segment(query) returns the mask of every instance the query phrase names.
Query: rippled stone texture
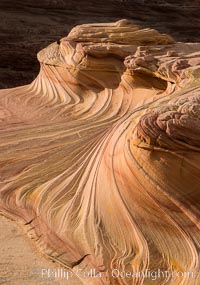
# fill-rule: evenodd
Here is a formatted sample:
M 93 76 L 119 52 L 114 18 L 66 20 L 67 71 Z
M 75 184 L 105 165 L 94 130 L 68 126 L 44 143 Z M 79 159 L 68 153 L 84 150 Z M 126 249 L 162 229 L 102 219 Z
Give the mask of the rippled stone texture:
M 200 59 L 200 44 L 177 43 L 170 37 L 151 29 L 143 29 L 126 20 L 122 20 L 115 23 L 79 25 L 73 29 L 68 36 L 52 44 L 37 54 L 42 68 L 37 78 L 29 85 L 0 91 L 0 208 L 2 213 L 24 224 L 28 234 L 36 243 L 39 249 L 50 258 L 69 268 L 89 270 L 91 268 L 100 272 L 98 278 L 82 278 L 83 284 L 161 284 L 165 280 L 166 284 L 199 284 L 199 263 L 198 248 L 200 240 L 199 232 L 200 144 L 200 85 L 199 81 Z M 113 273 L 116 268 L 121 272 L 138 272 L 159 269 L 163 271 L 192 272 L 193 276 L 186 274 L 182 277 L 161 276 L 154 280 L 146 278 L 115 277 Z

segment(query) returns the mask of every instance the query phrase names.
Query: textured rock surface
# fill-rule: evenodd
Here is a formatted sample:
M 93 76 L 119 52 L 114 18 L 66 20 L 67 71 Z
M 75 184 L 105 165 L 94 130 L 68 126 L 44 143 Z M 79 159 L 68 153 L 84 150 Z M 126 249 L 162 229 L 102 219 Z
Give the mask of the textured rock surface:
M 66 35 L 70 30 L 74 26 L 81 23 L 104 22 L 111 22 L 123 18 L 133 19 L 135 23 L 139 24 L 145 28 L 155 28 L 161 32 L 169 34 L 174 37 L 177 41 L 191 42 L 195 42 L 199 41 L 200 33 L 200 18 L 199 20 L 200 9 L 199 0 L 194 1 L 182 0 L 175 1 L 169 0 L 108 0 L 106 2 L 94 0 L 79 0 L 78 2 L 73 0 L 15 0 L 13 5 L 13 0 L 0 0 L 0 39 L 1 43 L 0 48 L 0 88 L 7 88 L 27 84 L 31 82 L 39 72 L 39 66 L 36 57 L 37 52 L 49 44 Z
M 126 20 L 121 20 L 114 23 L 81 25 L 72 29 L 68 36 L 40 51 L 38 57 L 41 67 L 38 77 L 29 85 L 0 91 L 0 186 L 0 208 L 3 213 L 24 224 L 29 235 L 36 243 L 39 249 L 50 258 L 73 270 L 92 268 L 100 272 L 99 278 L 82 278 L 83 284 L 199 284 L 199 263 L 198 248 L 200 240 L 199 232 L 200 174 L 199 164 L 200 156 L 200 101 L 199 90 L 200 58 L 200 43 L 176 43 L 170 36 L 162 34 L 152 29 L 144 29 Z M 151 279 L 141 278 L 121 278 L 112 276 L 113 270 L 140 272 L 148 269 L 152 271 L 159 269 L 163 271 L 174 272 L 192 272 L 194 276 L 189 275 Z

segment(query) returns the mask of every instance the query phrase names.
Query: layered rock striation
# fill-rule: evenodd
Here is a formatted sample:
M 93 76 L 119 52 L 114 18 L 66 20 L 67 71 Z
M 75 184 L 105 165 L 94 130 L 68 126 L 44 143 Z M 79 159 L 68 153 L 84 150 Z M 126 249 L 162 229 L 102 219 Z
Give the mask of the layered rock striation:
M 199 249 L 200 235 L 199 230 L 200 152 L 200 50 L 200 43 L 177 43 L 170 36 L 164 35 L 152 29 L 144 29 L 124 19 L 114 23 L 78 25 L 65 37 L 50 45 L 37 54 L 41 67 L 39 75 L 30 85 L 0 91 L 0 212 L 25 225 L 28 234 L 46 256 L 75 271 L 95 269 L 100 274 L 94 278 L 90 276 L 82 278 L 83 284 L 199 284 Z M 168 274 L 162 274 L 153 280 L 137 273 L 159 270 Z

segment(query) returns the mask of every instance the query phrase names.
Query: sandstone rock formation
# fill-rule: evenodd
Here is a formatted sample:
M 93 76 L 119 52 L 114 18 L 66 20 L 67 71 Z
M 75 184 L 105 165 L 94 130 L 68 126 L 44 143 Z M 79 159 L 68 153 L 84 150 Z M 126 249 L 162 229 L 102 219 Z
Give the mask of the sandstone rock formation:
M 195 0 L 191 1 L 187 0 L 112 0 L 101 1 L 93 0 L 77 0 L 15 0 L 13 5 L 13 0 L 0 0 L 0 17 L 1 21 L 0 30 L 0 89 L 9 88 L 29 84 L 37 75 L 39 71 L 39 66 L 36 56 L 37 52 L 58 39 L 65 36 L 75 25 L 97 22 L 113 22 L 123 18 L 127 18 L 133 20 L 137 24 L 144 28 L 153 28 L 162 33 L 166 33 L 174 37 L 175 41 L 188 42 L 195 42 L 199 41 L 200 35 L 200 9 L 199 0 Z
M 0 211 L 25 225 L 28 234 L 36 243 L 39 249 L 50 258 L 73 270 L 81 269 L 86 271 L 92 268 L 100 273 L 95 279 L 90 276 L 82 278 L 83 284 L 191 284 L 199 284 L 199 211 L 200 171 L 199 167 L 200 155 L 200 84 L 199 80 L 200 68 L 200 43 L 177 43 L 169 36 L 162 34 L 152 29 L 143 29 L 125 19 L 112 23 L 79 25 L 71 30 L 70 34 L 37 53 L 41 67 L 39 75 L 30 85 L 0 91 Z M 155 280 L 141 276 L 133 277 L 116 275 L 116 269 L 122 272 L 141 272 L 157 270 L 180 273 L 176 275 L 158 276 Z

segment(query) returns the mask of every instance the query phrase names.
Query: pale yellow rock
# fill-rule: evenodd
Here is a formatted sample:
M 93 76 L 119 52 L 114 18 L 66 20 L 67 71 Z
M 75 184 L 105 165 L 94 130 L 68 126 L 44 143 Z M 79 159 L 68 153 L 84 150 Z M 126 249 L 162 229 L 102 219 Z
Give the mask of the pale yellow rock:
M 81 25 L 74 28 L 67 37 L 61 39 L 60 43 L 54 43 L 38 53 L 41 68 L 38 76 L 30 85 L 0 91 L 0 208 L 1 212 L 24 224 L 27 231 L 38 247 L 48 257 L 71 270 L 93 269 L 100 273 L 97 277 L 82 277 L 80 281 L 87 285 L 150 284 L 199 285 L 199 255 L 198 251 L 200 240 L 199 224 L 200 184 L 200 59 L 200 43 L 177 43 L 169 36 L 163 35 L 152 29 L 143 29 L 126 20 L 114 23 Z M 150 276 L 144 277 L 140 272 L 159 272 L 163 273 L 156 277 Z

